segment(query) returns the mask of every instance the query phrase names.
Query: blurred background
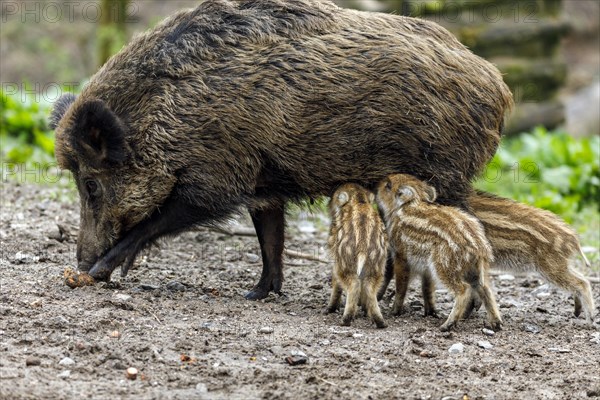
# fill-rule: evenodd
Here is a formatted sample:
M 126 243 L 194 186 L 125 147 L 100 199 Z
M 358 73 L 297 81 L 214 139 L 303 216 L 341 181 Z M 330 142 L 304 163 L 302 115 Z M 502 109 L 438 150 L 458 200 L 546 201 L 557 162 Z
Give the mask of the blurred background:
M 592 0 L 377 0 L 337 0 L 339 6 L 393 13 L 430 19 L 446 27 L 476 53 L 495 63 L 503 72 L 519 106 L 513 115 L 507 128 L 509 134 L 528 130 L 537 125 L 552 128 L 566 124 L 567 130 L 574 135 L 599 134 L 600 130 L 598 115 L 600 85 L 599 74 L 600 54 L 600 2 Z M 47 0 L 43 1 L 3 1 L 1 9 L 2 28 L 0 62 L 3 82 L 17 83 L 21 87 L 27 81 L 36 92 L 48 92 L 55 88 L 50 83 L 80 84 L 93 74 L 104 61 L 137 33 L 147 29 L 176 10 L 195 6 L 199 1 L 120 0 L 64 1 Z M 8 91 L 15 88 L 2 88 Z
M 583 229 L 599 232 L 600 162 L 600 1 L 591 0 L 336 0 L 340 6 L 371 11 L 386 12 L 432 20 L 446 27 L 473 51 L 497 65 L 514 93 L 516 108 L 507 121 L 506 138 L 494 159 L 476 185 L 480 188 L 554 211 L 573 223 L 582 220 Z M 193 7 L 200 1 L 171 0 L 13 1 L 2 0 L 0 13 L 1 129 L 2 182 L 24 178 L 15 171 L 30 163 L 53 163 L 54 139 L 45 122 L 51 105 L 64 91 L 79 92 L 89 77 L 113 54 L 129 41 L 132 36 L 149 28 L 176 10 Z

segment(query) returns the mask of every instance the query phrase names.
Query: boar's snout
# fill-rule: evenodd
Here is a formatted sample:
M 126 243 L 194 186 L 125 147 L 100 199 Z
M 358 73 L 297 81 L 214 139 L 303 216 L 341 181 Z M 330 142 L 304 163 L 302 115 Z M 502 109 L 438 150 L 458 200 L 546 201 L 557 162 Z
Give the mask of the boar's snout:
M 79 270 L 87 272 L 91 269 L 95 262 L 99 259 L 102 254 L 98 246 L 93 243 L 91 243 L 85 239 L 83 234 L 81 232 L 78 237 L 77 250 L 77 262 Z
M 80 227 L 77 244 L 77 257 L 78 269 L 86 272 L 90 270 L 95 263 L 104 253 L 110 249 L 111 245 L 109 241 L 101 238 L 106 235 L 106 232 L 102 232 L 102 229 L 97 229 L 92 213 L 89 209 L 82 208 L 80 219 Z

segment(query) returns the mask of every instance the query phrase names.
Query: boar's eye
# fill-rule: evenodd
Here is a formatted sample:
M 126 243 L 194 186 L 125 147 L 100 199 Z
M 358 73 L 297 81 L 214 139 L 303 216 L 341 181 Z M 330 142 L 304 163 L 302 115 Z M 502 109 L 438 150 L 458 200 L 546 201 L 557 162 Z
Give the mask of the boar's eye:
M 85 181 L 85 185 L 87 193 L 88 193 L 89 197 L 96 197 L 99 195 L 100 189 L 99 191 L 100 188 L 98 184 L 95 180 L 89 179 Z
M 391 182 L 388 180 L 385 186 L 385 189 L 388 191 L 392 190 L 391 189 Z

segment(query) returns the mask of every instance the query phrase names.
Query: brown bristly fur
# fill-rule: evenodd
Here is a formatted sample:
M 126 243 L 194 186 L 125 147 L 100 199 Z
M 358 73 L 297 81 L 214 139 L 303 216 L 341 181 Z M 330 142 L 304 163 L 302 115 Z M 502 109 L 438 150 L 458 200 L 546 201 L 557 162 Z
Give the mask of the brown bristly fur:
M 328 1 L 306 0 L 205 0 L 194 9 L 180 11 L 143 34 L 138 35 L 95 74 L 78 97 L 60 98 L 51 119 L 56 129 L 56 157 L 59 165 L 74 172 L 81 199 L 81 217 L 78 244 L 78 266 L 98 279 L 107 279 L 120 263 L 124 273 L 143 247 L 156 239 L 227 218 L 244 207 L 250 211 L 261 246 L 263 269 L 260 282 L 248 296 L 253 299 L 263 298 L 271 291 L 280 292 L 283 279 L 281 255 L 284 237 L 284 209 L 287 202 L 328 195 L 343 182 L 355 182 L 371 189 L 387 175 L 407 172 L 431 183 L 438 190 L 440 203 L 467 208 L 466 201 L 473 180 L 495 153 L 500 140 L 504 117 L 513 99 L 497 68 L 471 52 L 440 25 L 421 19 L 343 9 Z M 90 196 L 90 185 L 101 188 L 96 196 Z
M 517 271 L 536 271 L 551 283 L 573 295 L 575 306 L 574 315 L 579 316 L 583 310 L 589 323 L 593 321 L 595 309 L 590 282 L 568 264 L 570 260 L 575 254 L 580 254 L 589 268 L 589 263 L 582 251 L 577 233 L 554 213 L 483 192 L 479 192 L 468 200 L 474 214 L 483 224 L 487 237 L 492 247 L 494 257 L 493 268 Z
M 359 303 L 364 309 L 368 317 L 374 321 L 378 328 L 382 328 L 386 326 L 377 301 L 376 295 L 383 279 L 388 247 L 384 224 L 373 207 L 374 195 L 363 187 L 355 184 L 343 184 L 332 196 L 329 207 L 331 216 L 331 224 L 328 242 L 330 251 L 335 261 L 332 276 L 332 292 L 327 312 L 335 312 L 339 307 L 342 290 L 346 292 L 346 303 L 341 325 L 349 325 L 355 316 Z
M 433 312 L 433 289 L 430 278 L 438 278 L 455 296 L 454 306 L 446 321 L 441 327 L 443 331 L 453 328 L 466 310 L 474 292 L 482 299 L 488 313 L 489 324 L 494 329 L 500 329 L 502 323 L 493 292 L 485 280 L 485 272 L 493 258 L 491 247 L 485 236 L 483 228 L 476 218 L 457 208 L 434 204 L 436 193 L 433 187 L 412 176 L 397 173 L 385 179 L 378 186 L 377 201 L 382 210 L 391 247 L 394 251 L 394 265 L 396 284 L 396 293 L 392 313 L 397 315 L 401 311 L 411 275 L 417 273 L 425 276 L 428 283 L 424 286 L 426 308 Z

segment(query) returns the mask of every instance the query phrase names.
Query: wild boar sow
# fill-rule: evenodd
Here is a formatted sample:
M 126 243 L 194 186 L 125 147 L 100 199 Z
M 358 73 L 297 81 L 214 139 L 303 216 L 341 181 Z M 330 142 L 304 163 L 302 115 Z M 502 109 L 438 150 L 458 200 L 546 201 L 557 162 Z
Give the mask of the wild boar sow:
M 60 98 L 50 119 L 56 127 L 56 156 L 60 165 L 74 172 L 81 198 L 81 221 L 78 249 L 78 266 L 98 279 L 106 279 L 119 264 L 125 273 L 142 247 L 163 235 L 175 234 L 193 226 L 219 221 L 245 206 L 249 209 L 261 246 L 263 261 L 262 278 L 247 297 L 256 299 L 281 290 L 285 203 L 329 194 L 343 182 L 354 182 L 370 188 L 390 173 L 409 173 L 435 186 L 441 203 L 465 207 L 471 180 L 494 154 L 500 139 L 504 113 L 511 104 L 511 95 L 496 68 L 469 51 L 448 32 L 434 23 L 404 17 L 342 9 L 329 2 L 310 0 L 207 0 L 194 9 L 179 12 L 146 33 L 136 37 L 96 73 L 78 97 L 70 95 Z

